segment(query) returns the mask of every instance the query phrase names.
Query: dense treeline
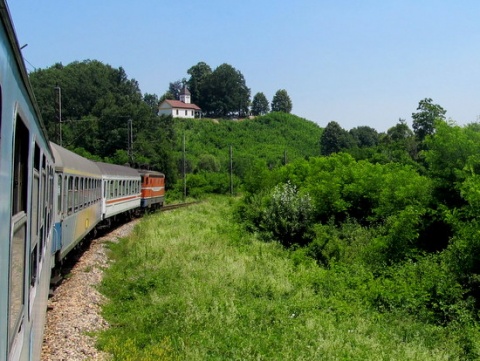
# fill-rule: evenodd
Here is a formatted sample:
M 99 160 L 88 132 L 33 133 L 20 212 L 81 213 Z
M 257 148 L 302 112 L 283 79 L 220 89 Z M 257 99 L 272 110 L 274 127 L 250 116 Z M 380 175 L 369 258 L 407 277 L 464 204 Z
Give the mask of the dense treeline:
M 241 118 L 245 117 L 250 114 L 257 115 L 264 115 L 270 111 L 270 105 L 263 92 L 256 93 L 251 101 L 251 90 L 247 87 L 245 78 L 241 72 L 230 65 L 225 63 L 212 70 L 210 66 L 204 62 L 200 62 L 190 68 L 187 72 L 190 76 L 188 80 L 184 78 L 170 83 L 168 90 L 160 99 L 179 99 L 180 91 L 185 84 L 190 90 L 192 98 L 192 102 L 198 105 L 202 110 L 203 115 L 207 117 L 222 118 L 234 117 Z M 275 94 L 272 100 L 271 111 L 278 112 L 290 113 L 292 109 L 292 102 L 286 90 L 281 88 Z
M 331 125 L 332 135 L 326 128 L 322 136 L 322 152 L 328 140 L 337 139 L 342 147 L 329 151 L 327 156 L 298 161 L 262 174 L 251 185 L 238 214 L 248 229 L 258 232 L 265 240 L 276 240 L 292 250 L 300 263 L 313 258 L 320 266 L 330 269 L 333 274 L 347 272 L 362 273 L 362 282 L 351 286 L 362 290 L 359 295 L 374 309 L 380 312 L 404 312 L 422 321 L 447 327 L 463 349 L 462 359 L 475 359 L 479 358 L 478 330 L 480 299 L 480 240 L 479 203 L 480 185 L 480 128 L 477 123 L 462 127 L 444 120 L 442 107 L 424 107 L 431 99 L 421 101 L 417 114 L 413 114 L 415 130 L 411 131 L 403 120 L 384 135 L 379 136 L 377 145 L 361 148 L 354 142 L 344 142 L 349 135 L 336 124 Z
M 74 62 L 68 65 L 56 64 L 46 69 L 39 69 L 29 74 L 42 115 L 47 127 L 50 139 L 89 158 L 122 164 L 129 163 L 164 171 L 171 180 L 175 180 L 177 174 L 173 157 L 173 122 L 171 118 L 158 118 L 157 113 L 158 101 L 156 95 L 148 94 L 142 95 L 138 84 L 134 79 L 129 80 L 123 68 L 116 69 L 97 61 L 86 60 L 82 62 Z M 61 88 L 61 130 L 58 116 L 58 100 L 54 88 Z M 129 129 L 130 119 L 134 142 L 130 146 L 131 151 L 129 157 Z

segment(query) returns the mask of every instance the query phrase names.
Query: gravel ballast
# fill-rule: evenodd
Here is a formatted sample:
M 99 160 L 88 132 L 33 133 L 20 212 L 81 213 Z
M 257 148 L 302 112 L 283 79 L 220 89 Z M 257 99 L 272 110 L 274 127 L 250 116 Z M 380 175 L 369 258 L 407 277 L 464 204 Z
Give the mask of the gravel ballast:
M 101 304 L 105 301 L 103 296 L 97 291 L 97 285 L 101 282 L 104 269 L 108 267 L 108 261 L 106 243 L 119 241 L 118 239 L 129 235 L 137 221 L 133 221 L 118 228 L 106 235 L 92 241 L 90 245 L 73 267 L 70 273 L 56 289 L 53 296 L 49 299 L 45 332 L 41 360 L 45 361 L 110 360 L 109 355 L 99 351 L 95 347 L 96 341 L 93 332 L 107 328 L 108 324 L 101 316 Z

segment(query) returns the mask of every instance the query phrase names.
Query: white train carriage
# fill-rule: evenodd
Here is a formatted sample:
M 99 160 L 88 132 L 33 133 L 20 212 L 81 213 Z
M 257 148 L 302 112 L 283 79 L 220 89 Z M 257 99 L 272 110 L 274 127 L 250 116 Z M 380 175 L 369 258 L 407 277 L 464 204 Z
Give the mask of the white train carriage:
M 0 361 L 39 360 L 42 345 L 50 278 L 51 242 L 53 230 L 53 158 L 24 64 L 6 2 L 0 0 L 0 191 L 0 290 Z
M 101 209 L 102 205 L 101 196 L 101 185 L 102 175 L 100 170 L 96 163 L 80 156 L 58 145 L 51 143 L 55 159 L 56 184 L 58 185 L 56 205 L 55 228 L 53 247 L 53 251 L 56 263 L 60 262 L 73 248 L 79 244 L 85 236 L 94 230 L 96 226 L 101 220 L 102 216 Z
M 138 171 L 129 167 L 112 164 L 96 162 L 102 173 L 102 217 L 105 225 L 109 225 L 119 217 L 130 217 L 140 207 L 141 195 L 141 178 Z

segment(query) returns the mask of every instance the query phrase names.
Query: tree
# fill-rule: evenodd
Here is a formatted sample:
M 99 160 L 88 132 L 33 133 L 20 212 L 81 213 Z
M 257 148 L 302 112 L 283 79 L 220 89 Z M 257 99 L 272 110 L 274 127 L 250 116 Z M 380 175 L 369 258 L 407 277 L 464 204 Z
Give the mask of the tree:
M 353 138 L 359 148 L 370 147 L 376 146 L 379 142 L 379 136 L 377 131 L 373 128 L 366 126 L 359 126 L 350 130 L 350 134 Z
M 250 104 L 250 90 L 247 86 L 243 74 L 230 65 L 225 63 L 218 67 L 208 76 L 204 79 L 200 90 L 202 102 L 202 110 L 210 116 L 217 117 L 225 117 L 231 115 L 244 116 L 248 113 L 248 109 Z
M 185 81 L 184 79 L 182 80 L 178 80 L 174 82 L 170 82 L 169 85 L 168 93 L 172 94 L 175 100 L 179 100 L 181 91 L 182 90 L 184 86 Z
M 444 120 L 446 111 L 441 106 L 437 104 L 433 104 L 431 98 L 425 98 L 419 102 L 419 104 L 417 108 L 418 112 L 412 114 L 413 122 L 412 126 L 415 134 L 419 141 L 423 141 L 427 135 L 433 135 L 435 130 L 434 124 L 436 119 Z
M 155 116 L 158 112 L 159 100 L 157 95 L 155 94 L 153 94 L 145 93 L 143 99 L 144 102 L 149 106 L 152 111 L 152 112 Z
M 160 104 L 165 100 L 175 100 L 175 96 L 169 91 L 166 91 L 159 99 L 159 104 Z
M 331 121 L 326 126 L 320 139 L 320 146 L 322 155 L 328 155 L 339 152 L 344 149 L 347 149 L 353 147 L 355 142 L 350 134 L 345 130 L 335 121 Z
M 60 87 L 62 96 L 62 118 L 66 123 L 62 126 L 63 140 L 63 145 L 72 148 L 83 148 L 90 153 L 102 156 L 112 156 L 115 149 L 127 149 L 127 124 L 126 119 L 131 118 L 139 112 L 144 116 L 152 116 L 147 105 L 143 100 L 138 84 L 134 79 L 128 79 L 125 70 L 121 67 L 117 69 L 95 60 L 86 60 L 82 62 L 77 61 L 64 66 L 58 63 L 48 69 L 38 69 L 29 75 L 44 120 L 46 120 L 50 138 L 56 139 L 54 119 L 54 87 Z M 137 124 L 141 126 L 141 117 Z
M 286 90 L 282 89 L 277 91 L 273 98 L 271 106 L 272 107 L 272 111 L 277 112 L 281 112 L 290 113 L 292 109 L 292 102 Z
M 210 66 L 204 62 L 200 62 L 190 68 L 187 72 L 190 76 L 189 81 L 188 79 L 187 83 L 191 96 L 192 102 L 203 108 L 204 104 L 203 105 L 203 100 L 201 94 L 201 89 L 204 82 L 212 72 L 212 70 Z
M 95 60 L 87 60 L 82 62 L 74 62 L 65 66 L 58 64 L 46 69 L 38 69 L 30 74 L 30 80 L 34 89 L 42 116 L 46 120 L 54 119 L 54 87 L 59 86 L 62 91 L 62 117 L 65 122 L 62 126 L 63 146 L 73 150 L 82 150 L 83 154 L 90 154 L 106 161 L 124 162 L 129 136 L 129 120 L 132 119 L 134 161 L 164 172 L 172 179 L 176 176 L 171 171 L 173 162 L 172 155 L 174 136 L 172 132 L 173 126 L 169 120 L 163 120 L 156 116 L 158 104 L 157 96 L 153 94 L 142 95 L 137 82 L 133 79 L 129 79 L 123 67 L 117 69 Z M 51 121 L 48 126 L 51 139 L 56 139 L 54 123 Z
M 269 103 L 266 97 L 263 92 L 257 92 L 253 98 L 252 104 L 251 113 L 256 116 L 259 115 L 263 115 L 269 112 Z
M 387 131 L 387 136 L 393 141 L 399 141 L 407 139 L 412 137 L 414 134 L 404 119 L 399 119 L 399 123 L 398 123 L 393 127 L 389 128 Z

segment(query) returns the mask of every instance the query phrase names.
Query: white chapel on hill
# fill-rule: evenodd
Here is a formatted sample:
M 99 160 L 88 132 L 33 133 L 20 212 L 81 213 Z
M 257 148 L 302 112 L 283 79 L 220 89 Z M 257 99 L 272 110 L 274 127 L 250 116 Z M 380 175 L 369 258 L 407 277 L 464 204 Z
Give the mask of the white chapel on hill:
M 194 118 L 199 116 L 202 109 L 195 104 L 191 103 L 191 94 L 185 85 L 180 93 L 180 100 L 171 100 L 165 99 L 159 106 L 158 115 L 171 115 L 175 118 L 179 117 L 184 118 Z

